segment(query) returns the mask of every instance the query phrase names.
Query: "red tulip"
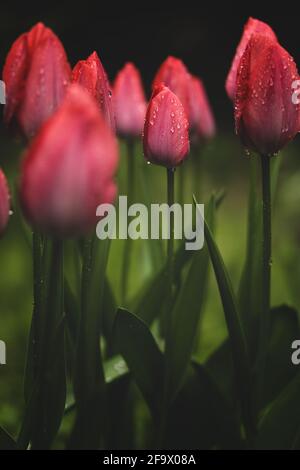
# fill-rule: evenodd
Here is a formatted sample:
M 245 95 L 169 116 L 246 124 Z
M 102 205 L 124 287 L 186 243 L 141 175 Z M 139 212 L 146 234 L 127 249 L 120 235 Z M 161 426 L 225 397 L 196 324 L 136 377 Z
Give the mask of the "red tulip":
M 213 137 L 215 133 L 215 123 L 214 118 L 204 86 L 201 80 L 197 77 L 191 76 L 190 83 L 189 92 L 190 124 L 191 130 L 195 137 L 199 137 L 203 139 L 209 139 Z
M 170 168 L 178 166 L 187 156 L 189 151 L 188 122 L 184 108 L 179 99 L 171 90 L 163 85 L 160 85 L 155 88 L 147 109 L 144 131 L 143 143 L 145 158 L 150 162 Z
M 0 168 L 0 236 L 4 231 L 8 222 L 9 217 L 10 205 L 10 199 L 8 187 L 6 179 L 4 174 Z
M 63 46 L 53 31 L 39 23 L 28 32 L 21 35 L 13 44 L 7 56 L 3 72 L 3 79 L 6 85 L 6 103 L 4 117 L 6 123 L 10 123 L 12 118 L 16 118 L 23 132 L 28 138 L 33 136 L 48 117 L 55 111 L 62 101 L 69 81 L 71 72 Z
M 250 17 L 245 25 L 242 37 L 238 46 L 229 72 L 227 77 L 226 82 L 225 88 L 228 95 L 231 100 L 235 99 L 236 86 L 237 70 L 239 66 L 240 60 L 253 33 L 259 33 L 264 35 L 272 39 L 276 40 L 276 36 L 273 30 L 265 23 L 259 20 Z
M 189 117 L 189 85 L 190 75 L 185 65 L 181 60 L 171 56 L 169 56 L 162 64 L 159 69 L 154 79 L 153 84 L 153 89 L 162 83 L 170 89 L 174 93 L 175 93 L 180 100 L 184 107 L 187 116 Z
M 87 233 L 96 222 L 96 207 L 103 203 L 112 203 L 116 193 L 116 186 L 113 178 L 117 168 L 118 156 L 117 142 L 111 130 L 106 123 L 95 102 L 83 88 L 74 84 L 69 87 L 68 93 L 63 103 L 59 109 L 44 125 L 32 143 L 25 156 L 22 169 L 21 186 L 21 198 L 23 207 L 28 220 L 42 231 L 51 233 L 58 236 L 74 236 Z
M 79 61 L 74 68 L 72 74 L 72 82 L 80 84 L 83 87 L 95 98 L 101 110 L 106 121 L 112 130 L 115 130 L 115 120 L 113 108 L 111 88 L 106 73 L 100 60 L 96 52 L 94 52 L 85 60 Z
M 115 80 L 114 87 L 114 99 L 116 122 L 117 132 L 122 136 L 131 136 L 135 137 L 141 135 L 143 129 L 147 105 L 139 71 L 132 63 L 126 63 L 122 70 L 118 74 Z
M 246 147 L 264 155 L 272 155 L 276 153 L 293 138 L 299 130 L 299 105 L 293 103 L 292 96 L 294 92 L 293 83 L 298 77 L 297 69 L 292 57 L 275 41 L 264 35 L 254 34 L 250 40 L 240 62 L 237 75 L 237 86 L 235 104 L 235 116 L 236 130 Z

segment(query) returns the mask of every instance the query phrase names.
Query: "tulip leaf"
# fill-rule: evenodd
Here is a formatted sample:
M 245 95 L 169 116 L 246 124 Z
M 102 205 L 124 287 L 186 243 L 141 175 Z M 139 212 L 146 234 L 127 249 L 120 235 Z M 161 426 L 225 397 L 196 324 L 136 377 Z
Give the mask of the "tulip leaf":
M 111 358 L 105 361 L 104 364 L 104 368 L 105 380 L 107 384 L 111 383 L 117 380 L 126 375 L 129 371 L 125 361 L 124 360 L 120 355 L 116 355 Z
M 33 317 L 33 323 L 34 327 L 31 331 L 36 339 L 38 346 L 32 357 L 34 366 L 27 367 L 27 374 L 30 370 L 30 388 L 28 388 L 25 415 L 18 441 L 19 448 L 27 448 L 30 441 L 33 449 L 49 449 L 59 428 L 64 412 L 66 392 L 65 347 L 65 323 L 63 313 L 63 241 L 46 239 L 43 251 L 44 288 L 39 306 L 38 315 Z
M 135 313 L 144 321 L 150 326 L 156 317 L 157 318 L 162 310 L 168 292 L 166 288 L 168 280 L 166 263 L 163 268 L 149 281 L 144 291 L 136 301 L 136 304 L 134 308 Z M 174 278 L 180 278 L 181 271 L 188 261 L 193 256 L 193 252 L 185 250 L 185 239 L 176 251 L 174 262 Z
M 265 406 L 276 398 L 286 385 L 290 382 L 297 372 L 297 368 L 291 363 L 291 345 L 294 339 L 300 335 L 297 311 L 286 305 L 284 305 L 271 309 L 271 327 L 268 350 L 266 370 L 266 375 L 263 399 L 263 406 Z M 229 403 L 233 403 L 235 398 L 233 384 L 233 366 L 229 340 L 227 339 L 216 349 L 206 362 L 206 366 L 209 371 L 217 382 L 219 387 Z
M 182 384 L 191 356 L 194 346 L 198 329 L 199 321 L 204 301 L 207 284 L 208 265 L 209 261 L 207 247 L 205 246 L 194 254 L 187 274 L 179 292 L 174 308 L 171 315 L 170 327 L 166 339 L 166 349 L 165 353 L 166 369 L 166 388 L 165 392 L 169 400 L 173 400 Z M 212 227 L 214 222 L 215 202 L 214 195 L 212 197 L 207 208 L 206 217 Z
M 205 367 L 199 364 L 192 362 L 188 368 L 185 381 L 173 403 L 170 410 L 165 444 L 166 448 L 179 449 L 196 449 L 206 450 L 215 447 L 225 449 L 237 449 L 241 447 L 241 442 L 239 429 L 233 408 L 229 407 L 217 385 Z
M 291 345 L 295 338 L 299 338 L 300 334 L 298 318 L 298 314 L 296 310 L 286 305 L 282 305 L 271 309 L 271 327 L 266 368 L 266 374 L 263 401 L 264 405 L 274 400 L 284 388 L 293 378 L 297 372 L 297 368 L 292 364 L 291 357 Z
M 115 321 L 114 330 L 114 338 L 116 346 L 126 361 L 127 365 L 144 397 L 154 417 L 158 415 L 161 403 L 163 376 L 163 357 L 161 352 L 147 325 L 138 317 L 124 309 L 118 309 Z
M 103 297 L 103 325 L 104 335 L 108 342 L 110 343 L 114 321 L 117 309 L 117 303 L 112 287 L 108 278 L 106 276 Z
M 299 398 L 300 394 L 300 374 L 298 373 L 290 383 L 289 383 L 276 399 L 266 408 L 259 425 L 259 430 L 256 442 L 256 448 L 264 450 L 291 450 L 295 445 L 295 441 L 299 437 L 300 421 L 300 402 Z
M 10 436 L 8 432 L 6 431 L 1 427 L 0 428 L 0 450 L 17 450 L 17 445 L 14 439 Z
M 105 393 L 105 381 L 100 346 L 100 338 L 103 319 L 103 300 L 105 280 L 105 273 L 108 259 L 110 243 L 110 239 L 100 240 L 95 236 L 85 241 L 84 254 L 82 288 L 82 308 L 79 326 L 79 332 L 76 353 L 76 364 L 74 386 L 77 412 L 76 419 L 69 445 L 72 448 L 81 449 L 98 448 L 104 431 L 105 409 L 104 399 Z
M 139 295 L 135 302 L 134 311 L 139 317 L 149 325 L 151 325 L 155 318 L 159 317 L 159 315 L 165 303 L 167 293 L 166 284 L 168 282 L 167 275 L 167 263 L 165 263 L 164 267 L 150 280 L 141 295 Z M 185 249 L 186 240 L 183 240 L 177 249 L 174 258 L 174 277 L 175 281 L 180 280 L 182 271 L 183 269 L 195 253 Z M 215 195 L 215 203 L 217 209 L 222 202 L 224 197 L 224 192 L 222 191 Z
M 249 361 L 245 336 L 242 326 L 237 308 L 237 304 L 230 279 L 226 268 L 219 250 L 215 242 L 210 229 L 205 219 L 204 224 L 205 238 L 219 290 L 228 331 L 233 361 L 235 377 L 235 383 L 238 392 L 244 423 L 248 432 L 252 432 L 254 426 L 252 416 L 251 389 L 251 381 Z

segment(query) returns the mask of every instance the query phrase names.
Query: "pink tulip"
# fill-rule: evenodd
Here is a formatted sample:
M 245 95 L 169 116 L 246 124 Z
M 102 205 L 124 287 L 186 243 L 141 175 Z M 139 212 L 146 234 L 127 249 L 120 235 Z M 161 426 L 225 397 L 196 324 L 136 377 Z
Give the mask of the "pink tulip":
M 13 44 L 7 56 L 2 76 L 6 86 L 6 103 L 4 115 L 5 122 L 9 124 L 13 118 L 18 122 L 23 133 L 29 138 L 33 137 L 46 119 L 51 116 L 63 100 L 70 77 L 71 70 L 62 44 L 52 30 L 46 27 L 42 23 L 38 23 L 28 32 L 21 35 Z
M 79 61 L 74 68 L 72 74 L 72 82 L 77 83 L 87 90 L 95 99 L 103 114 L 105 120 L 112 130 L 115 130 L 115 120 L 112 99 L 112 93 L 108 78 L 103 66 L 96 52 L 94 52 L 85 60 Z
M 170 168 L 178 166 L 187 156 L 189 152 L 189 129 L 187 117 L 183 106 L 179 99 L 170 89 L 163 85 L 160 85 L 155 88 L 148 107 L 145 121 L 143 142 L 145 158 L 150 162 Z
M 114 87 L 114 100 L 117 132 L 122 136 L 130 136 L 134 137 L 141 136 L 144 124 L 147 105 L 141 79 L 139 71 L 133 64 L 128 62 L 118 74 L 115 80 Z
M 116 186 L 114 180 L 118 159 L 118 150 L 116 140 L 111 130 L 106 123 L 95 102 L 83 88 L 75 84 L 70 86 L 65 100 L 57 112 L 47 121 L 38 134 L 27 151 L 23 162 L 21 184 L 21 201 L 28 220 L 42 231 L 51 233 L 57 236 L 75 236 L 85 234 L 92 229 L 96 222 L 96 207 L 103 203 L 112 203 L 116 193 Z

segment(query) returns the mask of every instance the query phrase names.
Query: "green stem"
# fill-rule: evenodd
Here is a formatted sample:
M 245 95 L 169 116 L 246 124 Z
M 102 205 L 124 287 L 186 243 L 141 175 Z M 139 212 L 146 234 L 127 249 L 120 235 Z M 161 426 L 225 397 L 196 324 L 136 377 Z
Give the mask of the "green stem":
M 64 343 L 63 306 L 64 305 L 63 292 L 63 285 L 64 281 L 63 270 L 63 242 L 57 239 L 53 239 L 47 243 L 46 252 L 45 303 L 42 307 L 46 315 L 42 319 L 41 329 L 38 333 L 40 346 L 38 350 L 39 355 L 38 360 L 38 366 L 35 391 L 36 395 L 32 420 L 34 424 L 32 432 L 32 449 L 45 449 L 49 448 L 56 434 L 62 418 L 65 404 L 66 385 L 65 380 Z
M 258 366 L 259 370 L 258 375 L 258 407 L 263 394 L 264 378 L 266 363 L 268 347 L 270 327 L 270 303 L 271 281 L 271 197 L 270 166 L 270 157 L 262 155 L 261 158 L 262 182 L 263 221 L 263 247 L 262 270 L 262 309 L 260 321 L 259 347 L 258 354 L 259 361 Z
M 166 302 L 164 321 L 165 352 L 169 344 L 172 325 L 172 315 L 173 293 L 174 271 L 174 213 L 170 211 L 170 236 L 168 240 L 167 255 L 167 276 L 168 274 L 167 285 L 168 294 Z M 158 434 L 158 442 L 159 448 L 163 448 L 164 440 L 167 424 L 169 406 L 168 393 L 169 395 L 168 372 L 168 365 L 165 359 L 164 383 L 163 386 L 163 395 Z M 168 169 L 167 170 L 167 200 L 169 208 L 174 204 L 174 178 L 175 168 Z
M 184 204 L 185 189 L 186 169 L 187 171 L 186 165 L 181 165 L 181 167 L 179 169 L 179 174 L 178 183 L 179 181 L 178 199 L 181 204 Z
M 83 252 L 82 284 L 81 295 L 81 312 L 76 352 L 76 367 L 74 381 L 74 389 L 76 400 L 76 419 L 69 443 L 69 447 L 73 449 L 98 449 L 103 443 L 105 416 L 105 384 L 102 357 L 100 345 L 101 330 L 102 326 L 103 294 L 105 276 L 108 254 L 109 240 L 98 240 L 94 234 L 92 238 L 85 240 Z
M 135 162 L 134 141 L 129 137 L 126 142 L 127 148 L 127 185 L 128 207 L 134 203 L 135 195 Z M 122 270 L 121 289 L 121 297 L 123 304 L 127 304 L 126 303 L 128 296 L 128 284 L 130 273 L 130 269 L 132 257 L 131 255 L 132 251 L 132 241 L 129 237 L 124 244 L 124 250 Z
M 193 183 L 194 187 L 193 190 L 197 200 L 200 201 L 202 194 L 202 180 L 203 164 L 202 166 L 203 160 L 203 149 L 201 145 L 200 144 L 196 144 L 192 147 L 191 152 L 191 159 L 193 175 Z
M 174 253 L 174 214 L 172 211 L 170 214 L 170 236 L 168 242 L 167 256 L 168 264 L 168 268 L 169 284 L 170 292 L 172 291 L 173 279 L 173 275 Z M 167 170 L 167 197 L 169 209 L 174 203 L 174 174 L 175 170 L 172 168 Z
M 32 235 L 33 268 L 33 314 L 31 328 L 29 351 L 32 348 L 28 358 L 27 357 L 28 362 L 32 361 L 32 374 L 31 381 L 33 381 L 37 371 L 37 362 L 40 352 L 43 318 L 42 312 L 43 304 L 43 285 L 44 281 L 43 262 L 43 238 L 38 232 L 34 231 Z M 25 380 L 26 388 L 31 386 Z M 25 395 L 28 399 L 28 388 L 25 392 Z M 31 374 L 28 369 L 28 374 Z

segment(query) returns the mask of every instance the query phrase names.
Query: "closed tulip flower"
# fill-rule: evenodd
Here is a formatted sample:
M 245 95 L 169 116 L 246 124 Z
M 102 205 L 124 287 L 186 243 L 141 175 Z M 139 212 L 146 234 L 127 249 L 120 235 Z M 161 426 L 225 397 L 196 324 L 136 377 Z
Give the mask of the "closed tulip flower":
M 252 35 L 252 34 L 257 33 L 267 36 L 271 39 L 276 40 L 276 36 L 274 32 L 269 25 L 257 19 L 249 18 L 249 19 L 244 28 L 243 34 L 239 44 L 236 51 L 230 70 L 227 77 L 226 82 L 225 88 L 228 95 L 231 100 L 234 100 L 235 97 L 237 72 L 240 61 L 243 54 Z
M 114 100 L 116 123 L 117 131 L 119 135 L 127 137 L 137 137 L 141 135 L 143 129 L 147 105 L 141 79 L 138 69 L 131 63 L 126 63 L 122 70 L 117 74 L 114 85 Z
M 0 235 L 2 235 L 7 225 L 9 217 L 10 205 L 10 199 L 8 187 L 6 179 L 4 174 L 2 170 L 0 168 Z
M 115 120 L 112 99 L 112 94 L 110 84 L 107 75 L 101 62 L 96 52 L 94 52 L 85 60 L 80 60 L 75 66 L 72 73 L 72 82 L 77 83 L 86 89 L 95 99 L 103 114 L 105 120 L 112 130 L 115 130 Z
M 203 84 L 201 80 L 197 77 L 191 76 L 190 82 L 189 95 L 190 99 L 189 103 L 190 113 L 190 125 L 191 131 L 194 137 L 206 140 L 212 138 L 215 134 L 215 122 L 212 110 Z
M 162 83 L 170 89 L 174 93 L 175 93 L 180 100 L 184 107 L 187 116 L 189 117 L 189 85 L 190 75 L 186 67 L 182 61 L 170 55 L 161 65 L 154 79 L 153 84 L 153 89 L 158 86 Z
M 149 162 L 171 168 L 178 166 L 187 156 L 189 152 L 189 137 L 188 135 L 189 129 L 187 117 L 183 106 L 178 97 L 166 86 L 160 85 L 155 88 L 147 109 L 144 131 L 143 143 L 145 157 Z
M 275 41 L 264 35 L 253 34 L 241 59 L 237 75 L 235 106 L 235 117 L 236 131 L 246 147 L 257 152 L 262 155 L 274 155 L 293 138 L 299 130 L 299 105 L 293 103 L 293 83 L 298 77 L 297 69 L 292 57 Z
M 30 138 L 35 134 L 46 119 L 53 114 L 64 98 L 65 92 L 70 79 L 71 70 L 62 44 L 52 30 L 46 27 L 42 23 L 38 23 L 28 32 L 21 35 L 13 44 L 7 56 L 3 72 L 3 79 L 6 85 L 6 104 L 4 112 L 4 118 L 7 125 L 14 118 L 18 123 L 25 135 Z
M 102 203 L 112 203 L 116 193 L 116 186 L 114 180 L 118 159 L 117 141 L 104 120 L 95 102 L 86 91 L 77 85 L 71 85 L 65 100 L 54 116 L 47 121 L 32 143 L 26 154 L 23 162 L 20 193 L 23 207 L 28 220 L 36 227 L 42 231 L 59 236 L 73 236 L 85 234 L 96 224 L 96 207 Z

